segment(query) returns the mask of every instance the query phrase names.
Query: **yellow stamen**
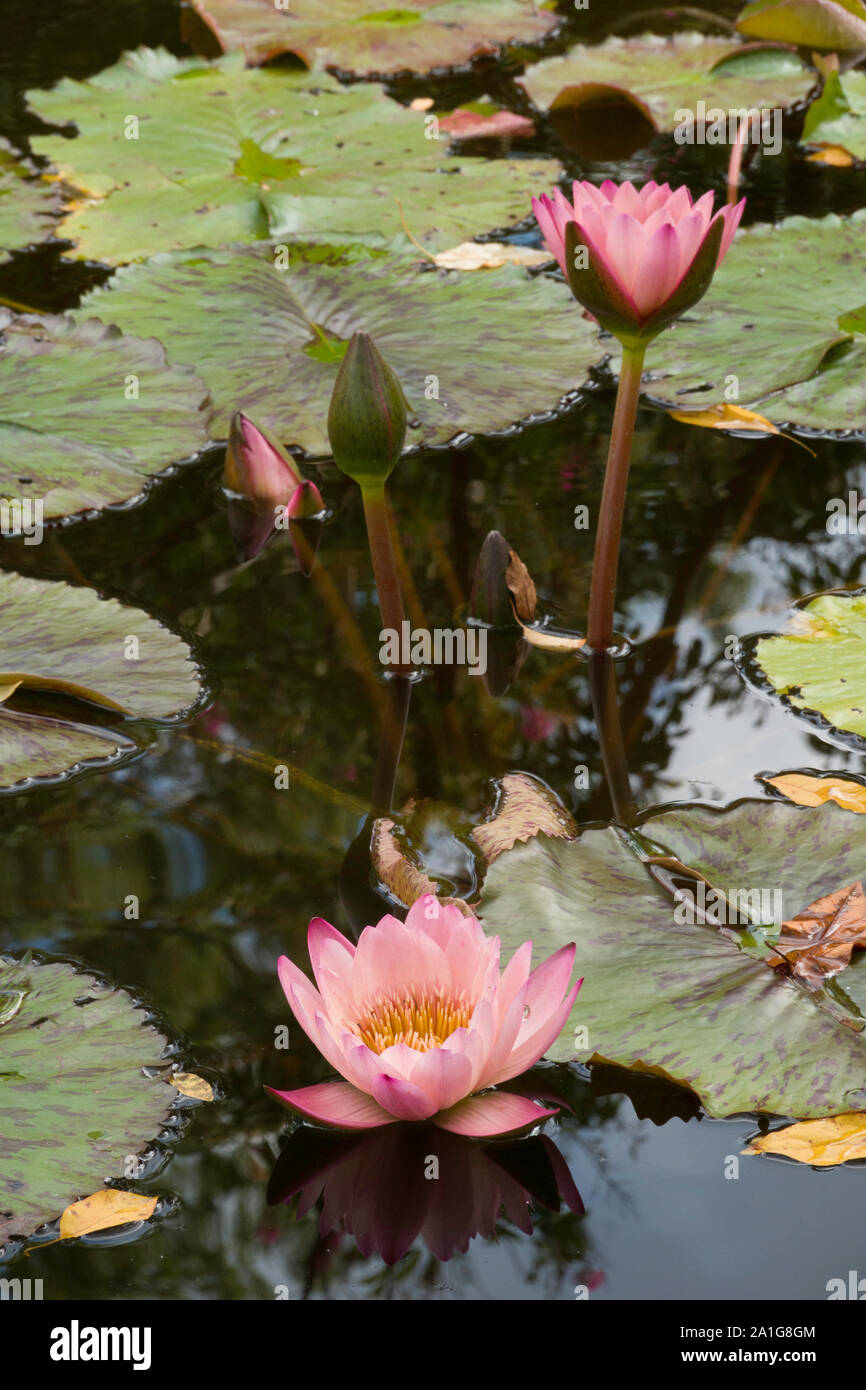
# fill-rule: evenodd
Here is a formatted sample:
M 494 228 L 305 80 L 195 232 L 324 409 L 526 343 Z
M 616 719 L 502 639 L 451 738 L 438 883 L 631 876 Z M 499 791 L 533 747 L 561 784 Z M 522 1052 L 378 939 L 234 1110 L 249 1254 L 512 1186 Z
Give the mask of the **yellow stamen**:
M 441 1045 L 456 1029 L 468 1026 L 474 1007 L 463 992 L 456 998 L 447 998 L 441 989 L 435 993 L 412 994 L 399 997 L 378 995 L 367 1003 L 356 1021 L 349 1023 L 350 1030 L 375 1053 L 381 1054 L 386 1048 L 401 1043 L 422 1052 Z

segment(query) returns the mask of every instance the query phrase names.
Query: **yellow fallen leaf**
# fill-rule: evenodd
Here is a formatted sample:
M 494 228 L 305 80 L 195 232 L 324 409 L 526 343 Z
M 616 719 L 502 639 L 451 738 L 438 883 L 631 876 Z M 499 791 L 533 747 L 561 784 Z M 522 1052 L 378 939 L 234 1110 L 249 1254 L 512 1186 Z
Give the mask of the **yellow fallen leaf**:
M 807 155 L 807 161 L 835 167 L 852 167 L 856 162 L 854 156 L 842 146 L 827 144 Z
M 4 703 L 19 687 L 21 683 L 18 679 L 16 681 L 0 684 L 0 704 Z
M 515 613 L 515 618 L 521 629 L 524 638 L 529 644 L 548 651 L 572 652 L 580 650 L 586 645 L 586 638 L 577 634 L 562 630 L 525 623 Z
M 866 1158 L 866 1112 L 847 1112 L 830 1118 L 799 1122 L 756 1139 L 741 1153 L 745 1154 L 768 1153 L 783 1155 L 813 1166 L 831 1166 L 853 1160 Z
M 544 264 L 552 260 L 550 253 L 537 248 L 505 243 L 491 242 L 487 243 L 465 242 L 432 256 L 433 261 L 442 269 L 470 271 L 498 268 L 508 263 L 532 266 Z
M 780 434 L 778 427 L 761 415 L 737 406 L 726 403 L 721 403 L 700 411 L 671 411 L 671 418 L 681 422 L 707 428 L 732 429 L 739 427 L 772 434 Z
M 770 777 L 761 777 L 762 781 L 780 791 L 787 799 L 801 806 L 819 806 L 831 801 L 846 809 L 860 813 L 866 813 L 866 785 L 838 776 L 791 773 Z
M 187 1073 L 177 1072 L 169 1078 L 171 1084 L 183 1095 L 203 1101 L 214 1101 L 214 1094 L 212 1086 L 203 1078 L 193 1073 Z
M 105 1229 L 148 1219 L 152 1216 L 158 1201 L 157 1196 L 144 1196 L 137 1193 L 116 1189 L 105 1189 L 73 1203 L 65 1209 L 61 1217 L 59 1230 L 61 1239 L 74 1238 Z

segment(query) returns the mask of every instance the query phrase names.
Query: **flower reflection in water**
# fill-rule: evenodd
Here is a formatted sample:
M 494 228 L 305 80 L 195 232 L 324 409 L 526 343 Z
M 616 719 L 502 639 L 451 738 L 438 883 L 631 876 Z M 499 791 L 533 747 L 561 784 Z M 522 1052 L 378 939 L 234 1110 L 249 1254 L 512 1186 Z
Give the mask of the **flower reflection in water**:
M 402 1258 L 419 1236 L 437 1259 L 447 1261 L 458 1251 L 465 1253 L 474 1236 L 492 1237 L 502 1214 L 524 1234 L 533 1234 L 532 1206 L 558 1212 L 563 1204 L 578 1215 L 586 1210 L 565 1161 L 553 1141 L 544 1134 L 517 1141 L 478 1142 L 425 1123 L 400 1123 L 361 1133 L 336 1133 L 301 1125 L 288 1140 L 271 1174 L 266 1198 L 271 1206 L 297 1198 L 298 1221 L 321 1199 L 320 1234 L 350 1233 L 364 1257 L 378 1254 L 389 1266 Z

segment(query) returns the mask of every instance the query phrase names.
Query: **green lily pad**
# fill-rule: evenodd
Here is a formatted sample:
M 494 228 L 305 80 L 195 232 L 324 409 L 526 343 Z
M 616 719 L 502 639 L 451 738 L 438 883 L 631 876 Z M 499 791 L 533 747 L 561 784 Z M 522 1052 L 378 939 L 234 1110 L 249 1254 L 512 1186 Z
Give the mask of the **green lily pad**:
M 764 692 L 783 700 L 786 707 L 808 721 L 812 732 L 863 751 L 866 746 L 866 589 L 858 592 L 819 595 L 798 608 L 787 632 L 780 634 L 758 634 L 742 640 L 737 664 L 746 678 Z
M 186 643 L 142 611 L 99 596 L 91 590 L 0 571 L 0 702 L 0 744 L 0 787 L 6 788 L 42 779 L 54 779 L 82 768 L 111 762 L 136 747 L 125 734 L 89 726 L 85 704 L 77 719 L 11 709 L 7 700 L 23 693 L 47 692 L 137 718 L 165 721 L 187 716 L 203 694 L 199 673 Z
M 397 6 L 378 5 L 375 0 L 335 0 L 324 6 L 320 0 L 289 0 L 278 5 L 272 0 L 192 0 L 192 7 L 225 51 L 240 49 L 249 63 L 262 63 L 278 55 L 292 53 L 310 68 L 332 68 L 366 77 L 392 75 L 406 70 L 418 73 L 465 65 L 478 56 L 491 57 L 510 44 L 526 45 L 547 38 L 561 23 L 556 14 L 529 0 L 404 0 Z M 189 25 L 188 35 L 195 44 L 195 30 Z
M 866 160 L 866 74 L 855 71 L 841 75 L 832 71 L 828 76 L 821 94 L 809 107 L 804 124 L 802 139 L 803 144 L 832 145 L 845 148 L 857 162 Z
M 287 240 L 383 243 L 401 231 L 400 202 L 413 235 L 442 249 L 481 232 L 514 223 L 527 215 L 531 193 L 554 183 L 562 166 L 555 160 L 481 160 L 447 155 L 447 142 L 433 138 L 423 115 L 389 99 L 378 85 L 343 87 L 326 74 L 244 69 L 242 54 L 233 53 L 212 64 L 145 49 L 124 56 L 119 63 L 85 82 L 65 80 L 49 91 L 29 93 L 30 106 L 46 121 L 76 123 L 79 137 L 36 136 L 31 143 L 58 168 L 70 196 L 58 234 L 77 243 L 68 255 L 120 265 L 167 250 L 262 240 L 271 233 Z
M 571 1017 L 547 1056 L 557 1061 L 600 1060 L 661 1075 L 692 1088 L 712 1116 L 759 1111 L 802 1117 L 824 1116 L 863 1106 L 866 1077 L 866 952 L 855 952 L 850 967 L 815 992 L 766 965 L 759 933 L 745 950 L 711 923 L 677 923 L 674 896 L 650 875 L 627 831 L 588 830 L 572 843 L 540 837 L 500 855 L 488 872 L 481 903 L 485 930 L 501 935 L 504 947 L 516 948 L 524 938 L 532 939 L 539 960 L 567 942 L 576 942 L 575 972 L 585 978 Z M 866 862 L 866 823 L 835 805 L 806 810 L 783 802 L 748 800 L 723 810 L 698 806 L 674 808 L 643 819 L 640 835 L 699 873 L 721 892 L 781 892 L 781 910 L 786 920 L 831 891 L 860 879 Z
M 598 46 L 575 45 L 565 53 L 533 64 L 519 80 L 537 107 L 557 111 L 619 97 L 637 106 L 656 131 L 672 132 L 683 117 L 677 113 L 696 109 L 698 100 L 725 112 L 758 108 L 787 108 L 806 97 L 816 78 L 793 52 L 732 44 L 730 39 L 689 32 L 666 37 L 650 34 L 632 38 L 610 38 Z
M 866 7 L 861 0 L 754 0 L 743 8 L 737 19 L 737 28 L 746 35 L 781 41 L 806 47 L 835 51 L 866 48 Z
M 95 321 L 77 323 L 69 316 L 16 316 L 0 307 L 0 499 L 41 505 L 45 521 L 139 499 L 154 476 L 206 445 L 209 398 L 205 387 L 191 366 L 168 366 L 160 343 L 120 334 L 117 329 Z
M 848 317 L 866 303 L 863 249 L 866 210 L 847 218 L 829 215 L 821 219 L 792 216 L 777 226 L 759 225 L 739 234 L 705 298 L 651 345 L 643 387 L 652 399 L 679 410 L 701 410 L 732 400 L 798 432 L 866 429 L 866 334 L 855 330 L 859 319 Z
M 72 1202 L 101 1188 L 107 1179 L 130 1176 L 130 1160 L 148 1148 L 169 1118 L 174 1093 L 158 1075 L 144 1075 L 143 1067 L 167 1071 L 167 1040 L 148 1022 L 146 1012 L 125 991 L 75 969 L 69 962 L 16 961 L 0 957 L 0 997 L 22 995 L 17 1011 L 0 1024 L 0 1245 L 12 1237 L 26 1237 L 59 1215 Z
M 89 295 L 79 313 L 97 312 L 116 323 L 170 342 L 172 360 L 196 364 L 215 399 L 212 433 L 225 436 L 232 413 L 239 408 L 276 433 L 283 442 L 320 458 L 331 453 L 326 431 L 327 409 L 344 347 L 356 329 L 368 332 L 400 379 L 419 427 L 409 430 L 409 445 L 443 446 L 459 435 L 495 432 L 556 407 L 586 382 L 590 366 L 602 359 L 605 349 L 563 285 L 513 266 L 473 273 L 419 269 L 417 256 L 378 256 L 357 261 L 334 252 L 330 263 L 294 260 L 285 271 L 277 268 L 271 249 L 254 248 L 166 255 L 118 272 L 109 285 Z
M 41 180 L 4 139 L 0 138 L 0 264 L 8 260 L 10 251 L 43 241 L 53 234 L 55 221 L 59 213 L 60 199 L 56 186 Z

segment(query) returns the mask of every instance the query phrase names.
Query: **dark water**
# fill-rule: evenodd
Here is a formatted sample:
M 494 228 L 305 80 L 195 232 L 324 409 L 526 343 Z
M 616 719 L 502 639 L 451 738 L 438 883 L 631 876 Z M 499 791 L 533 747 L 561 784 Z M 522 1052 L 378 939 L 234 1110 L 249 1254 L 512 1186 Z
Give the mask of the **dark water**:
M 163 1194 L 166 1214 L 135 1241 L 106 1238 L 33 1250 L 25 1265 L 51 1298 L 271 1299 L 280 1285 L 291 1298 L 572 1298 L 575 1285 L 589 1284 L 592 1298 L 823 1299 L 827 1280 L 863 1265 L 861 1171 L 815 1172 L 779 1161 L 742 1159 L 736 1181 L 724 1173 L 757 1123 L 747 1117 L 720 1123 L 691 1115 L 681 1093 L 660 1086 L 628 1096 L 629 1078 L 613 1070 L 560 1076 L 576 1113 L 548 1127 L 578 1186 L 586 1214 L 540 1209 L 532 1237 L 503 1217 L 496 1235 L 441 1263 L 419 1243 L 392 1268 L 359 1253 L 350 1235 L 319 1238 L 317 1212 L 265 1205 L 266 1183 L 289 1126 L 261 1087 L 308 1085 L 328 1072 L 288 1015 L 274 966 L 283 951 L 304 964 L 307 921 L 321 914 L 344 929 L 370 905 L 365 867 L 343 863 L 369 808 L 382 731 L 368 681 L 338 632 L 318 582 L 299 575 L 289 545 L 274 545 L 249 567 L 236 565 L 218 489 L 219 451 L 212 451 L 130 510 L 48 534 L 40 548 L 2 541 L 0 565 L 126 597 L 202 643 L 216 702 L 191 729 L 153 732 L 147 753 L 115 771 L 0 800 L 0 951 L 29 946 L 74 957 L 145 996 L 184 1040 L 190 1065 L 219 1077 L 220 1101 L 197 1108 L 182 1142 L 168 1146 L 138 1190 Z M 719 438 L 640 409 L 621 570 L 620 624 L 638 643 L 619 671 L 621 709 L 633 786 L 641 806 L 762 794 L 755 772 L 803 767 L 863 771 L 856 755 L 832 749 L 745 690 L 723 651 L 724 637 L 775 627 L 797 594 L 865 580 L 860 539 L 826 536 L 826 502 L 866 483 L 866 453 L 859 442 L 814 441 L 815 458 L 791 441 Z M 613 398 L 603 381 L 566 419 L 457 452 L 410 458 L 394 474 L 392 495 L 424 625 L 448 627 L 467 602 L 476 555 L 489 528 L 502 530 L 533 572 L 544 610 L 579 628 L 586 614 L 592 534 L 573 529 L 574 506 L 598 501 Z M 448 667 L 414 686 L 394 805 L 426 797 L 439 805 L 429 833 L 459 874 L 467 867 L 459 837 L 490 801 L 490 780 L 518 767 L 545 779 L 584 821 L 610 815 L 583 665 L 534 651 L 505 697 L 493 701 L 480 681 Z M 126 48 L 161 42 L 182 53 L 173 3 L 71 3 L 50 8 L 6 0 L 0 75 L 3 132 L 20 141 L 30 129 L 20 92 L 101 69 Z M 357 489 L 326 469 L 321 484 L 333 516 L 319 555 L 375 662 L 379 623 Z M 862 178 L 822 171 L 789 151 L 746 178 L 750 219 L 848 209 L 866 202 Z M 18 257 L 0 272 L 0 293 L 47 309 L 71 306 L 95 274 L 48 251 Z M 719 156 L 659 140 L 629 161 L 633 172 L 724 188 Z M 573 18 L 570 32 L 597 35 L 638 10 L 625 2 Z M 490 90 L 489 74 L 453 83 L 460 99 Z M 125 921 L 121 906 L 130 892 L 141 897 L 141 921 Z M 293 767 L 290 790 L 273 789 L 274 764 Z M 292 1023 L 291 1050 L 274 1050 L 275 1028 Z M 574 791 L 574 770 L 589 768 L 589 789 Z M 259 765 L 236 755 L 232 748 L 262 753 Z

